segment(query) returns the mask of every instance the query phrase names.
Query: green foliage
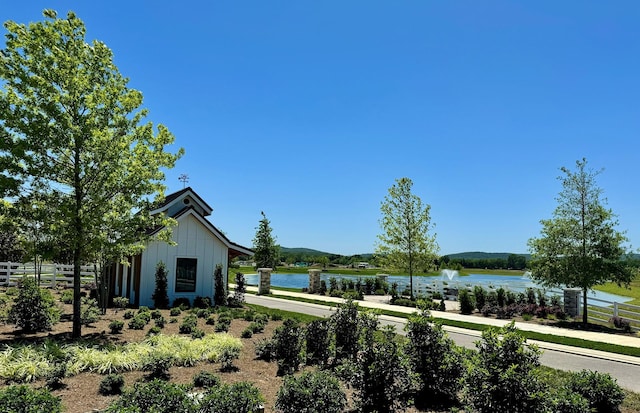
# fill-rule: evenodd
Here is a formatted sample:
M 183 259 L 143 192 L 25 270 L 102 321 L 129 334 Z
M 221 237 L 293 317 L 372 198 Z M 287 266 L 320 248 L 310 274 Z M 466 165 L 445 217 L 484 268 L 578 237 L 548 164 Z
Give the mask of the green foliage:
M 388 190 L 388 194 L 381 205 L 382 218 L 380 222 L 383 233 L 378 235 L 379 243 L 376 248 L 376 253 L 382 257 L 383 263 L 386 267 L 400 269 L 408 271 L 410 279 L 410 294 L 413 299 L 413 278 L 414 272 L 431 268 L 434 264 L 439 248 L 434 235 L 430 234 L 431 228 L 430 205 L 423 206 L 421 198 L 412 193 L 413 182 L 408 178 L 401 178 Z
M 184 318 L 182 323 L 179 327 L 179 332 L 182 334 L 191 334 L 197 327 L 197 318 L 195 315 L 191 314 Z
M 187 393 L 187 387 L 155 379 L 149 382 L 136 382 L 133 388 L 125 391 L 118 399 L 110 404 L 104 413 L 144 413 L 148 412 L 161 413 L 195 413 L 196 411 L 193 400 Z
M 472 314 L 475 307 L 475 303 L 473 295 L 469 293 L 465 287 L 462 287 L 459 291 L 459 295 L 458 297 L 460 305 L 460 310 L 462 314 Z
M 131 310 L 126 310 L 123 316 L 124 319 L 132 319 L 135 315 L 133 311 Z
M 217 332 L 226 332 L 229 330 L 232 319 L 228 315 L 222 314 L 219 317 L 214 329 Z
M 88 326 L 100 320 L 101 315 L 101 311 L 96 300 L 94 299 L 83 297 L 81 305 L 81 324 L 84 326 Z
M 176 307 L 183 311 L 188 309 L 191 308 L 191 303 L 188 297 L 177 297 L 173 302 L 172 308 L 176 308 Z
M 222 264 L 217 264 L 214 273 L 214 281 L 215 285 L 214 296 L 214 301 L 215 305 L 220 306 L 227 306 L 227 292 L 225 284 L 223 279 Z
M 99 386 L 99 393 L 104 396 L 121 394 L 123 389 L 124 383 L 124 378 L 122 374 L 117 374 L 113 373 L 109 374 L 102 379 Z
M 275 404 L 276 409 L 283 413 L 338 413 L 343 411 L 346 405 L 346 396 L 337 379 L 328 373 L 319 371 L 321 372 L 304 372 L 298 376 L 292 375 L 285 377 L 283 383 L 278 392 Z
M 501 329 L 490 329 L 483 331 L 482 340 L 476 343 L 478 351 L 468 363 L 464 380 L 464 399 L 472 407 L 480 413 L 489 412 L 501 413 L 528 412 L 544 411 L 545 402 L 545 387 L 537 375 L 540 353 L 536 345 L 525 346 L 525 338 L 519 334 L 513 322 Z
M 65 304 L 72 304 L 73 302 L 73 290 L 71 289 L 66 289 L 64 290 L 63 290 L 60 296 L 60 301 Z
M 206 388 L 213 387 L 220 385 L 220 378 L 216 375 L 210 372 L 204 371 L 199 371 L 193 378 L 193 386 L 196 387 Z
M 418 387 L 414 398 L 416 406 L 420 408 L 439 404 L 443 405 L 452 404 L 456 399 L 461 386 L 460 378 L 464 370 L 461 353 L 443 329 L 441 323 L 435 322 L 428 312 L 424 311 L 410 316 L 406 328 L 408 340 L 404 349 L 409 361 L 412 371 L 417 374 Z
M 111 334 L 118 334 L 122 332 L 124 324 L 122 321 L 118 320 L 114 320 L 110 322 L 109 327 Z
M 197 296 L 194 300 L 193 302 L 193 306 L 194 308 L 203 309 L 209 309 L 212 305 L 210 297 Z
M 171 308 L 170 312 L 170 316 L 174 317 L 180 315 L 181 313 L 181 309 L 178 307 L 173 307 L 175 308 Z
M 271 268 L 275 271 L 279 262 L 279 253 L 280 249 L 278 245 L 275 244 L 276 240 L 272 235 L 272 229 L 270 226 L 270 222 L 266 217 L 265 213 L 261 211 L 262 218 L 259 222 L 253 242 L 254 255 L 253 259 L 256 264 L 256 268 Z
M 253 331 L 251 328 L 247 327 L 241 333 L 241 337 L 244 338 L 251 338 L 253 335 Z
M 34 278 L 25 276 L 20 283 L 18 296 L 15 298 L 14 303 L 9 312 L 8 320 L 19 328 L 26 332 L 36 332 L 49 330 L 53 324 L 59 320 L 59 312 L 49 291 L 42 289 L 38 287 Z
M 480 312 L 485 305 L 486 303 L 486 291 L 482 286 L 476 285 L 473 290 L 473 295 L 475 299 L 476 309 Z
M 129 299 L 126 297 L 114 297 L 113 300 L 114 306 L 118 309 L 123 309 L 127 307 L 129 303 Z
M 46 389 L 37 389 L 24 385 L 14 385 L 0 389 L 0 411 L 4 412 L 21 413 L 58 413 L 62 412 L 62 406 L 59 398 L 55 397 Z
M 159 328 L 164 328 L 166 324 L 167 321 L 166 320 L 163 316 L 160 317 L 155 319 L 155 326 Z
M 204 337 L 205 333 L 202 329 L 195 327 L 194 327 L 191 332 L 191 337 L 194 339 L 200 338 Z
M 306 363 L 309 365 L 318 365 L 322 366 L 328 363 L 331 352 L 331 345 L 330 324 L 327 319 L 318 319 L 320 320 L 315 320 L 308 324 L 305 332 L 306 354 Z
M 151 228 L 171 223 L 162 213 L 150 217 L 149 199 L 163 193 L 164 169 L 172 168 L 183 151 L 173 154 L 163 150 L 174 141 L 173 135 L 161 124 L 155 132 L 152 122 L 144 123 L 147 111 L 142 108 L 142 93 L 127 86 L 128 79 L 120 74 L 113 61 L 113 52 L 101 41 L 86 42 L 86 26 L 72 11 L 64 18 L 58 18 L 54 10 L 44 10 L 45 21 L 25 25 L 10 21 L 4 24 L 8 34 L 0 68 L 0 116 L 2 120 L 0 146 L 0 174 L 4 175 L 3 196 L 14 195 L 19 198 L 17 202 L 29 206 L 30 189 L 35 187 L 42 193 L 56 193 L 47 199 L 48 210 L 52 211 L 51 221 L 65 224 L 56 226 L 55 240 L 68 246 L 74 266 L 74 285 L 80 285 L 80 263 L 98 258 L 105 262 L 112 262 L 126 255 L 139 252 L 148 236 L 141 228 Z M 75 293 L 72 337 L 79 337 L 81 332 L 80 299 L 78 286 Z
M 408 405 L 411 395 L 413 377 L 407 360 L 395 339 L 395 332 L 392 326 L 386 326 L 382 331 L 382 336 L 367 344 L 362 346 L 357 358 L 351 362 L 347 362 L 347 366 L 351 363 L 353 370 L 349 381 L 354 389 L 354 401 L 361 412 L 395 412 L 404 411 Z
M 262 360 L 269 362 L 275 359 L 274 341 L 271 339 L 260 339 L 255 344 L 255 353 L 257 359 Z
M 254 413 L 262 404 L 264 399 L 260 393 L 259 389 L 252 384 L 247 382 L 240 382 L 229 385 L 224 384 L 210 388 L 201 401 L 198 409 L 198 413 L 216 413 L 220 412 L 231 413 Z
M 585 398 L 588 402 L 591 409 L 599 413 L 615 413 L 619 411 L 619 407 L 624 400 L 625 396 L 624 392 L 617 383 L 609 374 L 584 370 L 579 372 L 571 374 L 568 381 L 567 386 L 569 390 L 578 394 Z
M 600 172 L 588 169 L 586 158 L 576 162 L 576 170 L 572 171 L 566 168 L 560 168 L 564 175 L 558 178 L 562 183 L 562 190 L 557 198 L 558 205 L 553 213 L 553 219 L 541 220 L 542 228 L 540 237 L 529 239 L 529 247 L 532 253 L 532 278 L 547 286 L 563 285 L 581 288 L 583 292 L 583 323 L 587 324 L 588 318 L 587 291 L 598 285 L 611 281 L 627 285 L 634 277 L 635 272 L 625 259 L 630 253 L 624 245 L 629 241 L 624 234 L 617 230 L 618 224 L 616 217 L 612 211 L 605 207 L 607 201 L 602 196 L 602 189 L 597 186 L 596 179 Z
M 155 280 L 155 288 L 153 293 L 152 298 L 154 302 L 154 307 L 158 309 L 164 309 L 168 308 L 169 304 L 169 299 L 167 291 L 168 289 L 168 283 L 167 278 L 168 274 L 165 263 L 161 261 L 156 265 Z
M 303 329 L 300 325 L 298 321 L 291 319 L 286 319 L 281 326 L 276 329 L 272 338 L 274 355 L 278 365 L 277 375 L 282 375 L 291 374 L 299 369 L 299 367 L 303 360 L 302 354 L 304 335 Z
M 146 336 L 151 336 L 160 334 L 162 330 L 161 329 L 160 327 L 156 326 L 154 326 L 147 331 Z
M 359 305 L 348 299 L 345 303 L 337 305 L 336 311 L 331 315 L 330 320 L 332 332 L 334 337 L 336 354 L 336 359 L 340 360 L 347 359 L 355 359 L 359 348 L 359 342 L 364 326 L 364 313 L 359 313 Z
M 128 324 L 129 329 L 138 330 L 142 330 L 146 326 L 147 322 L 144 318 L 137 315 L 130 320 Z

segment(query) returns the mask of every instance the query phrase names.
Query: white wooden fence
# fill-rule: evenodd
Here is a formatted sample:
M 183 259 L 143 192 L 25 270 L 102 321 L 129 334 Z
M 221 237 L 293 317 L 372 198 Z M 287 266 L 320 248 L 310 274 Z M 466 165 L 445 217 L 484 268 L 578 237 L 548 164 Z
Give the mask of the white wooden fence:
M 69 287 L 73 286 L 73 265 L 65 264 L 42 264 L 40 272 L 40 278 L 41 284 L 55 288 L 57 284 L 62 283 Z M 0 262 L 0 286 L 15 286 L 16 282 L 26 275 L 35 277 L 37 274 L 37 269 L 33 263 L 28 263 Z M 83 265 L 81 268 L 81 284 L 96 282 L 96 267 L 93 265 Z

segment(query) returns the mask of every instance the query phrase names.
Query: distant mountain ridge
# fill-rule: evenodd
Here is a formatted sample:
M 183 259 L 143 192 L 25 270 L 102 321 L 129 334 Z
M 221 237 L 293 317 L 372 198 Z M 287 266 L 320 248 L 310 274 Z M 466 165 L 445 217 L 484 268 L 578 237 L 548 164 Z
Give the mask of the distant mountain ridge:
M 503 252 L 495 253 L 474 251 L 476 252 L 466 252 L 451 254 L 446 254 L 449 258 L 456 259 L 487 259 L 496 258 L 507 259 L 512 254 L 523 256 L 530 260 L 530 254 L 523 254 Z M 341 256 L 342 254 L 331 253 L 307 248 L 296 247 L 296 248 L 281 247 L 281 253 L 286 254 L 303 254 L 309 256 Z M 355 254 L 353 255 L 368 256 L 372 256 L 374 253 L 364 253 L 360 254 Z

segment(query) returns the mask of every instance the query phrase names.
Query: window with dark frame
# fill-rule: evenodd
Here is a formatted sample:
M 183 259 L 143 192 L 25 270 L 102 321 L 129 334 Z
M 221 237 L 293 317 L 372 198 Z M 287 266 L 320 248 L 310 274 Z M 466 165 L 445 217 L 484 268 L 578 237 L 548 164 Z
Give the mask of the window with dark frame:
M 197 258 L 177 258 L 176 267 L 176 275 L 175 292 L 196 292 L 196 280 Z

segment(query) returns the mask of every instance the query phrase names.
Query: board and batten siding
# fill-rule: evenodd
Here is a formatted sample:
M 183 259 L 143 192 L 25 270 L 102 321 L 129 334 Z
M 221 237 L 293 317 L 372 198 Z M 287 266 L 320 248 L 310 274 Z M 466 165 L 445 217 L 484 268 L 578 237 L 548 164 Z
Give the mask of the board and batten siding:
M 168 293 L 170 304 L 178 297 L 188 297 L 192 303 L 196 296 L 210 297 L 213 303 L 214 291 L 214 271 L 217 264 L 223 264 L 223 274 L 226 274 L 227 268 L 228 250 L 224 243 L 216 237 L 201 223 L 191 214 L 178 219 L 178 225 L 172 228 L 172 239 L 178 245 L 170 245 L 164 242 L 153 241 L 148 244 L 142 255 L 140 293 L 140 305 L 153 306 L 152 296 L 155 288 L 155 271 L 157 263 L 162 260 L 165 264 L 168 274 Z M 197 258 L 196 283 L 196 292 L 175 292 L 175 274 L 177 258 Z

